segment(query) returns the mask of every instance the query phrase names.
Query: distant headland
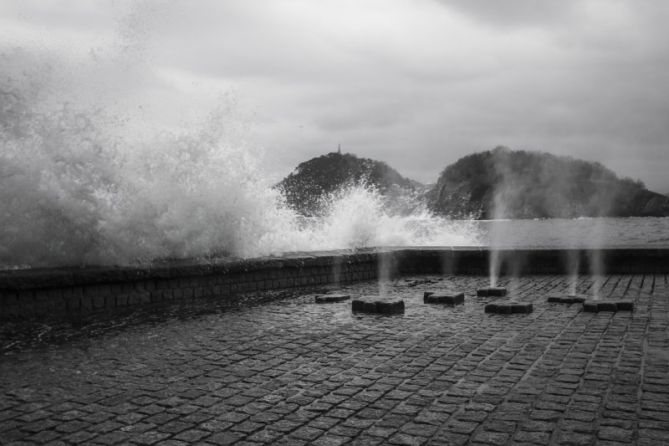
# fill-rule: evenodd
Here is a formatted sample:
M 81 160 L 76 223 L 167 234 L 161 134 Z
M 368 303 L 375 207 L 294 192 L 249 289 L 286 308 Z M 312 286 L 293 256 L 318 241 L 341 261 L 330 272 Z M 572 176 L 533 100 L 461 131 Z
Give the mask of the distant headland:
M 493 218 L 565 218 L 605 216 L 614 217 L 653 216 L 660 217 L 669 216 L 669 197 L 648 190 L 641 181 L 620 177 L 602 164 L 539 152 L 515 150 L 500 146 L 494 149 L 465 156 L 443 170 L 434 184 L 425 185 L 405 177 L 384 162 L 358 157 L 349 153 L 334 152 L 303 162 L 276 186 L 285 194 L 288 205 L 304 215 L 317 215 L 323 198 L 345 186 L 364 184 L 375 188 L 384 196 L 410 196 L 436 214 L 454 218 L 488 219 Z

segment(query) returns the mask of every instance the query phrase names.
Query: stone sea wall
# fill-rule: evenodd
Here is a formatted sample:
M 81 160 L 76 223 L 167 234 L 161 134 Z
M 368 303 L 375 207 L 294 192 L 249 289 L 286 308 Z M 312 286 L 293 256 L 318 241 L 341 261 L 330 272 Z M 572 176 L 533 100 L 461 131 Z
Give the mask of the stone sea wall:
M 393 248 L 301 253 L 281 256 L 246 260 L 179 261 L 133 267 L 93 267 L 13 270 L 0 272 L 0 320 L 52 317 L 76 317 L 94 313 L 119 311 L 133 306 L 169 303 L 187 303 L 196 299 L 226 299 L 242 293 L 310 287 L 369 280 L 412 274 L 488 274 L 490 250 L 486 248 Z M 638 248 L 590 250 L 544 249 L 507 249 L 498 251 L 501 274 L 566 274 L 568 258 L 577 259 L 581 273 L 589 274 L 595 265 L 599 265 L 600 272 L 625 274 L 669 272 L 669 248 Z

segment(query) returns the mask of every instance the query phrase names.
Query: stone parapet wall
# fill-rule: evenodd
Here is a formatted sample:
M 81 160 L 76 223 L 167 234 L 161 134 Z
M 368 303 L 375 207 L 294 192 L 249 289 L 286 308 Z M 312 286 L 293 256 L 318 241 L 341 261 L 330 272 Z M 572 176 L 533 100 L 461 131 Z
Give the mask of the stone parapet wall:
M 246 260 L 179 261 L 133 267 L 95 267 L 15 270 L 0 272 L 0 320 L 48 317 L 71 317 L 100 312 L 111 312 L 138 305 L 169 303 L 182 303 L 201 298 L 224 299 L 242 293 L 325 285 L 377 279 L 382 269 L 384 277 L 412 274 L 487 274 L 491 250 L 484 248 L 392 248 L 343 251 L 315 252 Z M 589 273 L 593 264 L 600 264 L 604 273 L 669 273 L 669 247 L 663 248 L 637 248 L 593 250 L 537 249 L 505 249 L 498 252 L 501 274 L 565 274 L 568 255 L 579 259 L 581 273 Z
M 669 273 L 669 246 L 649 248 L 645 247 L 605 248 L 600 249 L 526 248 L 502 248 L 494 252 L 487 248 L 472 247 L 428 248 L 421 247 L 396 249 L 393 253 L 392 263 L 400 274 L 425 274 L 430 273 L 453 274 L 488 274 L 491 256 L 496 255 L 499 261 L 501 275 L 542 274 L 567 274 L 570 269 L 567 265 L 577 265 L 580 274 L 605 273 L 624 274 Z
M 373 279 L 377 276 L 376 255 L 371 253 L 363 253 L 355 255 L 324 253 L 236 261 L 190 262 L 183 261 L 140 267 L 103 267 L 44 269 L 7 271 L 0 273 L 0 320 L 60 315 L 67 316 L 113 311 L 136 305 L 187 302 L 194 299 L 209 298 L 224 299 L 240 293 L 323 285 L 339 282 L 344 283 Z

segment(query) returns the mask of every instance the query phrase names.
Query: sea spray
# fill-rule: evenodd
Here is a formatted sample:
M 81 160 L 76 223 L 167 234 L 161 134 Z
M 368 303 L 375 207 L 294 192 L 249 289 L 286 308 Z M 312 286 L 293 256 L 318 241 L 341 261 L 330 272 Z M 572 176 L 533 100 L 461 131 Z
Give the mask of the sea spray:
M 392 209 L 377 190 L 363 185 L 347 188 L 328 197 L 323 215 L 314 220 L 306 220 L 287 207 L 280 192 L 274 189 L 268 173 L 262 170 L 257 148 L 245 141 L 230 105 L 225 102 L 198 121 L 167 129 L 144 122 L 136 114 L 117 114 L 122 104 L 107 108 L 104 101 L 91 105 L 89 101 L 76 101 L 82 94 L 67 95 L 68 82 L 54 84 L 37 57 L 6 55 L 5 59 L 14 70 L 0 75 L 0 204 L 0 263 L 1 267 L 144 263 L 164 258 L 251 257 L 287 252 L 392 245 L 470 245 L 478 242 L 472 226 L 439 218 L 420 208 L 409 215 Z M 83 83 L 96 81 L 79 75 L 76 90 L 96 89 Z M 51 59 L 48 65 L 53 72 L 60 71 L 57 62 Z M 69 67 L 53 78 L 61 79 Z
M 478 232 L 473 223 L 466 221 L 455 221 L 435 216 L 423 207 L 418 206 L 409 214 L 398 211 L 389 206 L 384 196 L 374 187 L 365 184 L 347 186 L 325 197 L 323 207 L 324 211 L 319 218 L 302 219 L 302 231 L 311 245 L 329 249 L 380 246 L 468 246 L 478 243 Z
M 501 147 L 497 147 L 491 154 L 496 180 L 494 184 L 492 202 L 492 215 L 493 219 L 491 223 L 490 232 L 489 275 L 489 279 L 490 287 L 496 287 L 501 272 L 502 260 L 500 252 L 501 245 L 506 242 L 503 230 L 503 225 L 500 220 L 507 218 L 507 207 L 509 203 L 509 196 L 515 186 L 512 181 L 513 177 L 510 173 L 510 167 L 508 164 L 508 149 Z
M 566 262 L 568 275 L 569 273 L 568 295 L 575 296 L 577 292 L 577 288 L 579 276 L 580 264 L 580 250 L 572 246 L 567 252 L 567 257 Z

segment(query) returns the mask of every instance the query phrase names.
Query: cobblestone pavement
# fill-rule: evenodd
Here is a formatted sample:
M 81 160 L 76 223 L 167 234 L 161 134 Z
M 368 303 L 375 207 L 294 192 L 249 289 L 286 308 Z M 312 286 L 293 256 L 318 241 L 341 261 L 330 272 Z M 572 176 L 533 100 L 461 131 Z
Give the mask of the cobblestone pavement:
M 607 276 L 602 290 L 603 298 L 624 297 L 635 299 L 635 312 L 583 313 L 580 305 L 546 303 L 546 293 L 566 291 L 567 279 L 561 276 L 529 276 L 512 285 L 519 300 L 535 303 L 532 314 L 494 315 L 483 313 L 484 304 L 500 298 L 476 298 L 475 289 L 486 284 L 484 277 L 418 277 L 399 280 L 389 289 L 408 303 L 404 316 L 351 315 L 349 302 L 316 305 L 308 294 L 242 309 L 140 323 L 117 330 L 111 328 L 92 336 L 5 352 L 0 359 L 0 444 L 198 444 L 361 445 L 478 444 L 669 445 L 669 286 L 666 275 L 645 276 Z M 453 307 L 422 304 L 422 292 L 447 289 L 466 290 L 465 304 Z M 376 283 L 364 283 L 342 288 L 354 295 L 375 293 Z M 578 289 L 586 293 L 591 280 L 582 278 Z

